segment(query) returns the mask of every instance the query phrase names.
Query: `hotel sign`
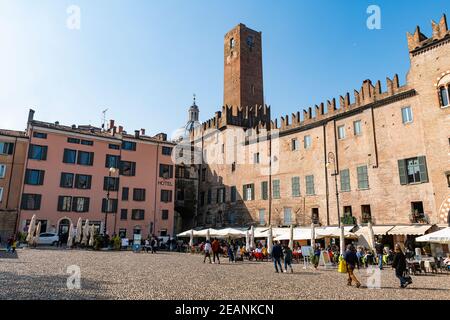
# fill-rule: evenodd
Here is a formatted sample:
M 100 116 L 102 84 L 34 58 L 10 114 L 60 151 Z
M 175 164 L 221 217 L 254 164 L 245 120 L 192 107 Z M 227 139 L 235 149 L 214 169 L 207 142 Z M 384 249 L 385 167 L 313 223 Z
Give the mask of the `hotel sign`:
M 170 181 L 158 181 L 158 185 L 165 186 L 173 186 L 173 183 Z

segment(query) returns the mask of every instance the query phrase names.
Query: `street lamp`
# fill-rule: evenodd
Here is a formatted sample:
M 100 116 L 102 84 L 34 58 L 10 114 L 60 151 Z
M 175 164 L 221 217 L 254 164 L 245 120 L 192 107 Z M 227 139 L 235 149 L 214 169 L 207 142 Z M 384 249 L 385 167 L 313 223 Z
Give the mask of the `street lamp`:
M 327 169 L 333 162 L 334 170 L 334 172 L 330 175 L 334 176 L 335 180 L 336 199 L 337 205 L 338 223 L 339 229 L 341 226 L 340 208 L 339 201 L 339 193 L 338 186 L 337 177 L 339 174 L 337 171 L 336 165 L 336 161 L 335 156 L 333 152 L 329 152 L 328 155 L 328 161 L 326 165 Z
M 105 215 L 104 231 L 103 233 L 105 237 L 107 233 L 107 219 L 108 211 L 110 211 L 110 179 L 113 173 L 114 175 L 116 171 L 116 168 L 112 167 L 110 168 L 109 169 L 108 179 L 107 188 L 107 195 L 106 202 Z

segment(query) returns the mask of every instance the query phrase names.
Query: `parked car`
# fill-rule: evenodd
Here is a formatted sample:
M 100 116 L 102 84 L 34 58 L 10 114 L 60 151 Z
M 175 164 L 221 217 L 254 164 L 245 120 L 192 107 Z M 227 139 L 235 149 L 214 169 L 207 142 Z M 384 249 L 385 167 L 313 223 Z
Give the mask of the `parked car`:
M 47 233 L 41 233 L 39 236 L 37 243 L 39 245 L 57 245 L 59 238 L 58 234 L 46 232 Z

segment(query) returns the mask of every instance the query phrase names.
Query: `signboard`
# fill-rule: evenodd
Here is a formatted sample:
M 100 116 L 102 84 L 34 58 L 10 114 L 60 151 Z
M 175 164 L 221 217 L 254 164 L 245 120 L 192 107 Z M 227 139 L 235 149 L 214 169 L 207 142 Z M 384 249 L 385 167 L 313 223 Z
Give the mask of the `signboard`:
M 121 241 L 121 246 L 124 247 L 128 247 L 129 245 L 129 239 L 125 238 L 122 238 Z
M 305 257 L 306 256 L 313 256 L 314 254 L 314 253 L 311 246 L 301 246 L 302 255 Z
M 158 184 L 162 186 L 173 186 L 173 183 L 170 181 L 158 181 Z
M 324 250 L 320 252 L 321 253 L 319 261 L 319 265 L 327 267 L 332 267 L 333 265 L 330 258 L 329 254 L 330 253 Z
M 142 237 L 141 234 L 134 234 L 134 239 L 133 237 L 134 242 L 133 240 L 134 245 L 139 244 L 137 245 L 141 245 L 141 241 Z

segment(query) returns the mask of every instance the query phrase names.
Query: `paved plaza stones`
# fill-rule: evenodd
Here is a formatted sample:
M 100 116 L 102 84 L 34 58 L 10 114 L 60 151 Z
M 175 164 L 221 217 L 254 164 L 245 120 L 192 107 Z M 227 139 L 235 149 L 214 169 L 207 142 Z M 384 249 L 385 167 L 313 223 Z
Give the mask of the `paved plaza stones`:
M 338 273 L 335 269 L 303 270 L 302 265 L 294 264 L 295 274 L 275 274 L 272 263 L 266 262 L 239 262 L 231 265 L 225 257 L 221 265 L 204 263 L 201 255 L 161 252 L 155 255 L 142 253 L 138 254 L 131 252 L 102 252 L 56 249 L 19 249 L 16 256 L 0 252 L 0 299 L 73 299 L 77 300 L 92 299 L 247 299 L 255 300 L 278 299 L 286 300 L 293 299 L 303 300 L 314 299 L 450 299 L 450 274 L 413 276 L 414 284 L 402 290 L 390 267 L 381 272 L 381 289 L 356 288 L 346 286 L 346 275 Z M 81 289 L 68 289 L 66 284 L 69 276 L 66 269 L 72 265 L 80 266 L 81 273 Z M 364 285 L 367 284 L 368 276 L 364 268 L 355 273 Z

